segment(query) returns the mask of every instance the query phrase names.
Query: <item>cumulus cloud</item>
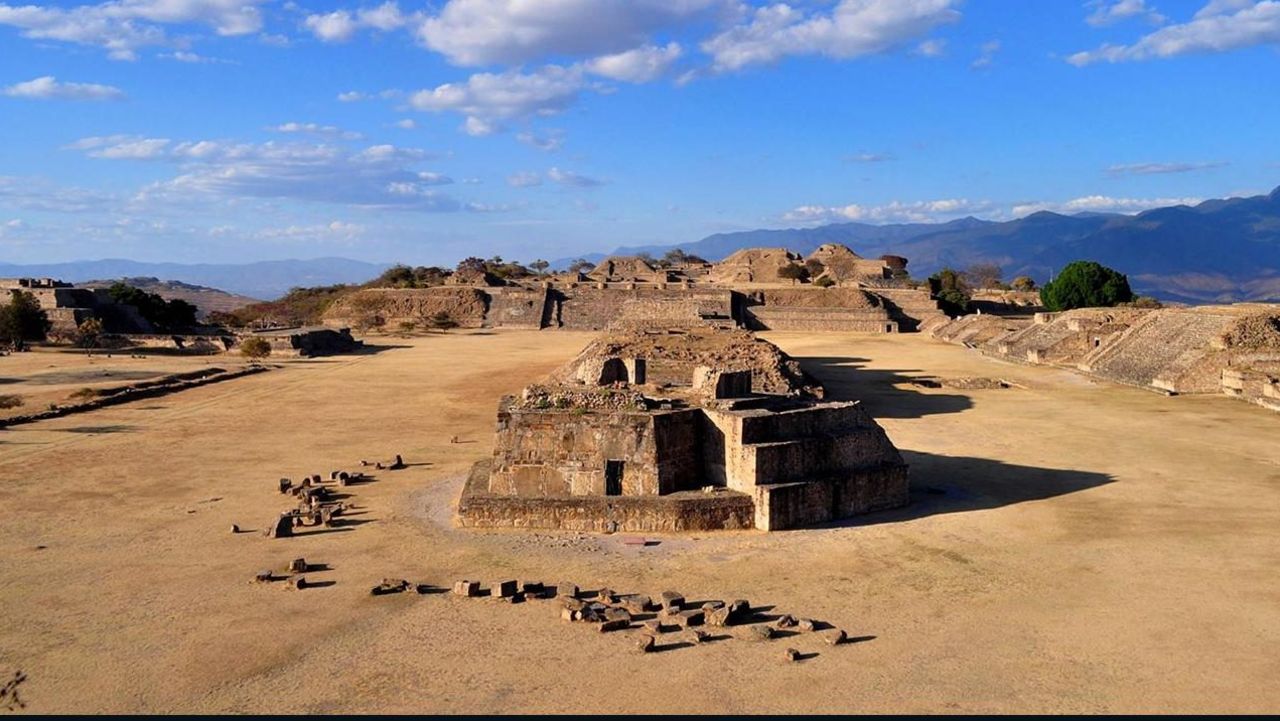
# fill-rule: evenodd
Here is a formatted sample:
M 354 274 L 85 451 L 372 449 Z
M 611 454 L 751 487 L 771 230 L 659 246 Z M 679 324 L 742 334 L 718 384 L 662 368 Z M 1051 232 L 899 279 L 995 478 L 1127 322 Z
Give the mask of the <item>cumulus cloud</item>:
M 1190 22 L 1168 25 L 1146 35 L 1131 45 L 1105 44 L 1094 50 L 1078 52 L 1069 56 L 1066 60 L 1077 67 L 1100 62 L 1122 62 L 1174 57 L 1185 54 L 1224 52 L 1251 46 L 1280 43 L 1280 0 L 1243 1 L 1239 0 L 1213 0 L 1196 13 Z
M 924 57 L 941 57 L 945 52 L 947 42 L 943 39 L 929 39 L 918 44 L 914 53 Z
M 54 185 L 40 178 L 0 176 L 0 206 L 24 210 L 60 213 L 86 213 L 105 209 L 118 200 L 116 196 L 105 192 L 81 188 Z
M 260 229 L 253 233 L 253 237 L 270 241 L 302 242 L 351 241 L 363 235 L 366 229 L 363 225 L 337 220 L 326 223 L 307 225 L 292 225 L 281 227 Z M 209 232 L 213 235 L 225 234 L 214 232 L 226 229 L 216 228 Z
M 785 56 L 815 54 L 840 59 L 845 59 L 887 51 L 924 35 L 940 25 L 957 21 L 961 14 L 954 8 L 955 0 L 840 0 L 830 12 L 810 12 L 782 3 L 757 8 L 749 20 L 728 29 L 702 43 L 702 49 L 713 57 L 714 68 L 719 71 L 735 70 L 754 64 L 773 62 Z
M 1083 212 L 1105 212 L 1131 214 L 1155 208 L 1179 205 L 1194 205 L 1201 202 L 1201 198 L 1150 198 L 1144 199 L 1091 195 L 1077 198 L 1062 202 L 1045 202 L 1037 201 L 1015 204 L 1010 211 L 1015 218 L 1042 211 L 1049 211 L 1064 214 L 1071 214 Z
M 857 204 L 838 206 L 807 205 L 796 207 L 782 216 L 782 221 L 807 225 L 848 222 L 883 223 L 928 222 L 993 211 L 995 205 L 987 201 L 970 201 L 966 199 L 942 199 L 938 200 L 908 202 L 894 201 L 887 204 L 870 206 Z
M 88 83 L 60 82 L 53 76 L 42 76 L 29 81 L 18 83 L 4 88 L 0 93 L 10 97 L 33 99 L 59 99 L 97 101 L 123 99 L 126 93 L 114 86 Z
M 1143 175 L 1183 173 L 1223 167 L 1229 164 L 1225 161 L 1211 161 L 1207 162 L 1176 162 L 1121 164 L 1113 165 L 1107 168 L 1107 173 L 1111 175 Z
M 114 59 L 134 60 L 140 47 L 172 44 L 164 25 L 200 25 L 209 27 L 222 36 L 243 35 L 258 32 L 263 25 L 259 7 L 267 0 L 113 0 L 109 2 L 65 7 L 19 6 L 0 4 L 0 24 L 19 28 L 23 36 L 31 39 L 52 40 L 101 47 Z
M 328 13 L 311 14 L 304 19 L 303 24 L 317 38 L 326 42 L 346 42 L 360 30 L 371 29 L 387 32 L 404 27 L 421 17 L 416 13 L 407 15 L 402 12 L 396 2 L 392 1 L 372 8 L 363 8 L 355 11 L 339 10 Z
M 1131 18 L 1142 17 L 1154 24 L 1162 24 L 1168 20 L 1151 6 L 1147 5 L 1146 0 L 1090 0 L 1085 6 L 1093 10 L 1086 18 L 1087 23 L 1096 27 L 1111 25 Z
M 164 160 L 179 164 L 179 174 L 172 179 L 150 185 L 138 195 L 139 200 L 177 199 L 202 194 L 228 197 L 291 199 L 365 207 L 434 211 L 455 211 L 460 203 L 435 188 L 453 182 L 446 176 L 414 167 L 431 157 L 426 151 L 383 144 L 355 150 L 323 143 L 235 143 L 213 140 L 175 142 L 167 139 L 109 136 L 83 139 L 69 146 L 98 159 Z
M 552 130 L 543 134 L 527 131 L 518 133 L 515 138 L 520 142 L 526 145 L 549 152 L 555 151 L 562 147 L 564 140 L 564 133 L 560 130 Z
M 559 0 L 537 4 L 526 0 L 450 0 L 437 15 L 423 19 L 418 28 L 418 37 L 425 46 L 443 54 L 453 64 L 465 66 L 504 64 L 515 65 L 556 57 L 588 57 L 615 54 L 643 45 L 654 32 L 678 27 L 690 21 L 718 12 L 730 12 L 737 5 L 729 0 Z
M 423 89 L 409 95 L 409 105 L 417 110 L 433 112 L 450 111 L 466 116 L 465 131 L 473 135 L 486 135 L 501 129 L 504 122 L 534 116 L 547 116 L 559 113 L 571 105 L 588 85 L 580 68 L 549 65 L 530 73 L 511 70 L 500 73 L 475 73 L 463 83 L 447 83 L 431 89 Z
M 616 80 L 634 83 L 645 83 L 650 82 L 664 75 L 668 69 L 682 54 L 682 48 L 678 43 L 672 42 L 663 47 L 648 45 L 614 54 L 600 56 L 585 63 L 587 70 L 596 75 Z

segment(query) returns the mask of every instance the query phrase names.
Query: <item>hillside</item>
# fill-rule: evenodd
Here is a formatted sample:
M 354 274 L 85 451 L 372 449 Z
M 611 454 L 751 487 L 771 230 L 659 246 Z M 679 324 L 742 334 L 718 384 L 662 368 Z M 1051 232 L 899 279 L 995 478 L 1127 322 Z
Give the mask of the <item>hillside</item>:
M 1194 207 L 1182 206 L 1153 209 L 1133 216 L 1089 213 L 1068 216 L 1045 211 L 1011 221 L 995 222 L 968 218 L 937 224 L 874 225 L 846 223 L 810 228 L 747 231 L 712 235 L 694 243 L 617 249 L 614 254 L 647 252 L 658 255 L 675 246 L 711 260 L 719 260 L 739 249 L 750 247 L 783 247 L 806 254 L 825 242 L 843 243 L 867 258 L 890 253 L 909 257 L 911 274 L 921 278 L 945 266 L 962 267 L 982 261 L 1001 264 L 1007 277 L 1026 274 L 1042 281 L 1074 259 L 1093 259 L 1127 273 L 1136 291 L 1170 300 L 1198 303 L 1280 299 L 1280 191 L 1280 187 L 1268 195 L 1205 201 Z
M 25 265 L 0 263 L 0 277 L 32 276 L 37 277 L 52 277 L 77 283 L 106 278 L 138 277 L 157 278 L 224 290 L 229 293 L 252 298 L 275 299 L 294 287 L 308 287 L 365 282 L 379 275 L 390 264 L 378 264 L 341 258 L 318 258 L 305 260 L 294 259 L 234 264 L 200 264 L 154 263 L 118 259 Z
M 156 294 L 167 300 L 183 300 L 196 306 L 199 312 L 199 317 L 203 317 L 214 311 L 229 312 L 259 301 L 257 299 L 235 294 L 212 288 L 176 281 L 165 281 L 152 277 L 127 277 L 119 279 L 89 281 L 78 285 L 91 288 L 106 288 L 119 281 L 148 292 Z

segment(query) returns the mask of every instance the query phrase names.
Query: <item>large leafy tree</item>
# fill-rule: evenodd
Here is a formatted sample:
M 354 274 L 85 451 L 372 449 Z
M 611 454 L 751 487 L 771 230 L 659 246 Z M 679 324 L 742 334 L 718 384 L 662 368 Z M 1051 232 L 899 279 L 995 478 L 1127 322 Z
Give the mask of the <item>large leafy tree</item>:
M 28 342 L 41 341 L 45 339 L 51 325 L 46 313 L 32 294 L 24 291 L 15 290 L 10 293 L 9 303 L 0 306 L 0 342 L 17 350 L 23 350 Z
M 1126 276 L 1113 269 L 1092 261 L 1076 261 L 1069 264 L 1051 281 L 1041 288 L 1041 301 L 1049 311 L 1060 311 L 1089 307 L 1109 307 L 1131 301 L 1133 295 Z

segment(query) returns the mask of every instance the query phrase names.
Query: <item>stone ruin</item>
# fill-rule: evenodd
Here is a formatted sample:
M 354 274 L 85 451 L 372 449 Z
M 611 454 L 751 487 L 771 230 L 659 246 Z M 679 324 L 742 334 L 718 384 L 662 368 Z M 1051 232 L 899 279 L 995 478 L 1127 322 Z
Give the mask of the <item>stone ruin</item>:
M 903 505 L 908 501 L 907 466 L 883 430 L 856 401 L 823 401 L 821 385 L 776 347 L 744 331 L 707 329 L 671 331 L 624 331 L 603 336 L 548 379 L 500 402 L 493 455 L 475 466 L 458 505 L 459 524 L 472 527 L 556 528 L 595 531 L 691 531 L 751 528 L 777 531 Z

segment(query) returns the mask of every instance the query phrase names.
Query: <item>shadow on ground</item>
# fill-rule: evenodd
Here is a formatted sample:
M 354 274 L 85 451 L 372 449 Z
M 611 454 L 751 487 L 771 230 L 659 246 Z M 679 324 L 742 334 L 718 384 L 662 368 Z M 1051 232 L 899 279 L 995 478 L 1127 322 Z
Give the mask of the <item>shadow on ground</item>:
M 1047 499 L 1087 490 L 1114 482 L 1115 478 L 1108 474 L 1079 470 L 1043 468 L 1013 464 L 989 459 L 959 456 L 948 456 L 912 451 L 902 451 L 903 458 L 910 465 L 910 503 L 906 507 L 864 515 L 825 525 L 834 526 L 856 526 L 898 522 L 942 514 L 999 508 L 1016 504 Z
M 826 398 L 830 400 L 860 400 L 873 418 L 915 418 L 931 415 L 962 412 L 974 406 L 970 396 L 951 393 L 926 393 L 914 388 L 897 387 L 910 384 L 915 380 L 934 376 L 917 369 L 869 369 L 865 367 L 868 359 L 856 357 L 807 357 L 797 359 L 805 371 L 819 380 L 826 390 Z

